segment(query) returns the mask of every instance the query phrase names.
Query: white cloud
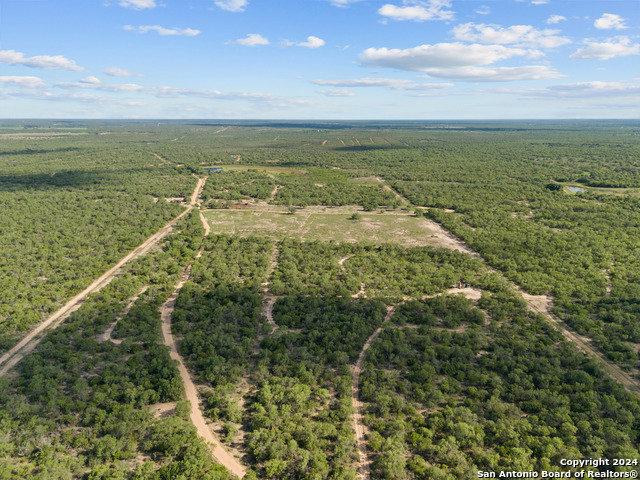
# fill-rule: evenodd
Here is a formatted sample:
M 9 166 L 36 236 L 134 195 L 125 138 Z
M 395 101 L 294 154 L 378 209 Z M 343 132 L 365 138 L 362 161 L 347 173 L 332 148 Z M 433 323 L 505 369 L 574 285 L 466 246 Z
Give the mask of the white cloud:
M 201 33 L 199 30 L 188 28 L 183 29 L 174 27 L 175 28 L 166 28 L 161 26 L 155 25 L 146 25 L 135 27 L 130 25 L 126 25 L 122 28 L 128 31 L 132 31 L 136 32 L 140 34 L 145 34 L 149 32 L 154 31 L 162 36 L 196 36 Z
M 532 0 L 531 3 L 533 5 L 541 5 L 548 4 L 549 2 L 549 0 Z
M 619 36 L 614 38 L 608 39 L 604 42 L 587 42 L 587 46 L 578 50 L 568 57 L 571 59 L 589 59 L 606 60 L 617 57 L 640 54 L 640 44 L 632 44 L 628 36 Z
M 571 43 L 571 40 L 565 37 L 557 36 L 558 30 L 544 29 L 546 30 L 538 30 L 529 25 L 516 25 L 506 28 L 496 25 L 468 23 L 456 26 L 452 31 L 456 39 L 471 42 L 476 42 L 498 44 L 512 44 L 520 47 L 543 48 L 552 48 Z
M 624 24 L 624 19 L 617 14 L 613 14 L 605 13 L 602 17 L 598 19 L 594 22 L 594 26 L 598 29 L 613 29 L 618 30 L 630 28 Z
M 455 85 L 451 83 L 422 83 L 420 84 L 412 84 L 402 85 L 393 89 L 400 90 L 411 90 L 415 91 L 420 90 L 438 90 L 447 88 L 451 88 Z
M 346 7 L 351 4 L 356 3 L 363 0 L 327 0 L 333 5 L 339 7 Z
M 325 45 L 326 42 L 322 39 L 314 36 L 307 36 L 307 41 L 303 42 L 300 42 L 296 44 L 298 46 L 310 48 L 318 48 Z
M 426 71 L 431 68 L 446 68 L 475 65 L 485 65 L 516 56 L 523 56 L 529 53 L 527 50 L 496 45 L 484 45 L 476 44 L 468 45 L 457 42 L 453 43 L 443 43 L 431 45 L 423 45 L 406 49 L 368 48 L 359 55 L 359 59 L 364 65 L 385 67 L 413 71 Z
M 237 92 L 225 93 L 218 90 L 211 90 L 193 89 L 165 86 L 144 86 L 136 84 L 93 84 L 77 82 L 75 83 L 66 83 L 63 82 L 54 84 L 56 87 L 69 90 L 80 89 L 89 89 L 114 93 L 136 93 L 149 95 L 161 98 L 170 98 L 193 97 L 208 99 L 231 100 L 243 100 L 265 104 L 276 107 L 303 105 L 312 103 L 306 100 L 300 100 L 269 94 L 245 92 Z
M 248 4 L 247 0 L 215 0 L 215 4 L 222 9 L 227 11 L 234 12 L 243 12 Z
M 56 87 L 67 89 L 74 89 L 79 88 L 88 89 L 92 89 L 110 92 L 140 92 L 147 88 L 137 84 L 110 84 L 94 83 L 79 81 L 81 82 L 60 82 L 55 84 Z
M 484 5 L 479 7 L 475 10 L 475 13 L 482 15 L 487 15 L 491 13 L 491 8 L 488 6 Z
M 549 17 L 546 22 L 548 24 L 557 24 L 561 22 L 561 21 L 565 21 L 567 20 L 566 17 L 559 15 L 554 14 Z
M 121 0 L 117 3 L 121 6 L 126 8 L 130 8 L 138 10 L 149 8 L 154 8 L 157 6 L 154 0 Z
M 268 39 L 259 34 L 251 33 L 253 34 L 248 34 L 246 38 L 237 39 L 236 42 L 237 43 L 244 46 L 248 46 L 252 47 L 256 46 L 269 45 L 270 43 Z
M 335 90 L 321 90 L 315 91 L 318 93 L 326 96 L 333 97 L 352 97 L 356 94 L 345 89 L 337 89 Z
M 41 100 L 64 102 L 69 102 L 98 103 L 102 104 L 106 107 L 110 107 L 115 105 L 128 106 L 140 106 L 145 104 L 138 102 L 115 99 L 110 96 L 83 94 L 74 93 L 72 94 L 54 94 L 48 91 L 38 91 L 34 92 L 20 91 L 4 91 L 11 97 L 31 98 Z
M 636 94 L 640 94 L 640 83 L 591 81 L 593 82 L 584 82 L 569 84 L 557 85 L 547 88 L 551 91 L 566 96 L 612 96 Z
M 115 77 L 140 77 L 144 75 L 132 73 L 128 70 L 115 67 L 111 67 L 104 70 L 104 74 Z
M 443 9 L 451 6 L 451 0 L 445 0 L 413 1 L 403 0 L 403 6 L 398 6 L 390 4 L 383 5 L 377 12 L 381 15 L 399 21 L 416 21 L 420 22 L 428 20 L 450 20 L 454 18 L 455 12 Z
M 36 89 L 37 88 L 44 88 L 48 85 L 41 79 L 37 77 L 33 76 L 0 76 L 0 83 L 7 85 L 10 85 Z
M 411 80 L 402 79 L 380 78 L 361 78 L 357 79 L 333 80 L 312 80 L 312 84 L 341 87 L 389 87 L 394 88 L 406 84 L 411 83 Z
M 331 80 L 312 80 L 313 84 L 338 87 L 384 87 L 396 90 L 428 90 L 448 88 L 453 86 L 453 84 L 447 83 L 431 83 L 415 84 L 412 80 L 404 79 L 382 78 L 361 78 L 357 79 Z
M 503 90 L 502 93 L 510 93 L 536 97 L 556 98 L 597 97 L 623 97 L 636 96 L 640 95 L 640 85 L 637 81 L 633 82 L 612 82 L 593 81 L 589 82 L 585 82 L 555 85 L 543 88 L 520 90 Z M 631 105 L 635 105 L 632 101 Z
M 476 82 L 493 82 L 514 81 L 537 80 L 545 79 L 560 78 L 566 76 L 547 66 L 533 65 L 531 66 L 509 67 L 484 67 L 468 66 L 452 68 L 431 68 L 425 70 L 430 76 L 452 80 Z
M 67 59 L 61 55 L 51 56 L 41 55 L 43 56 L 25 57 L 23 53 L 10 50 L 2 50 L 0 53 L 0 63 L 4 63 L 16 65 L 23 65 L 28 67 L 48 69 L 61 69 L 79 72 L 85 69 L 76 64 L 75 61 Z
M 83 79 L 80 79 L 79 82 L 83 83 L 97 85 L 95 84 L 100 84 L 101 82 L 97 77 L 93 76 L 90 76 Z

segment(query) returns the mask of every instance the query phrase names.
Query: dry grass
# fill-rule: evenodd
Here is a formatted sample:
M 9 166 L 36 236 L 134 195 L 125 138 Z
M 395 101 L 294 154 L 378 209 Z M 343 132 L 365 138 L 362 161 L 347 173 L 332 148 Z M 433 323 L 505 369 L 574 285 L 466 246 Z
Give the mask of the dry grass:
M 349 214 L 307 213 L 290 214 L 255 211 L 228 211 L 206 211 L 205 217 L 212 227 L 212 232 L 247 236 L 252 235 L 265 236 L 278 239 L 287 238 L 295 238 L 305 241 L 317 240 L 326 242 L 331 241 L 352 243 L 364 241 L 377 244 L 392 243 L 407 247 L 426 246 L 440 246 L 442 239 L 435 225 L 427 219 L 406 215 L 362 214 L 360 220 L 351 220 Z

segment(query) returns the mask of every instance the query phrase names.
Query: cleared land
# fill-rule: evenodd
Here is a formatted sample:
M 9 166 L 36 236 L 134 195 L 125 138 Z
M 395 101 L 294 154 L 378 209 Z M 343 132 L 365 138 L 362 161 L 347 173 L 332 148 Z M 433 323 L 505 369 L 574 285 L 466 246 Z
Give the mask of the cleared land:
M 442 244 L 450 240 L 439 226 L 428 219 L 405 215 L 362 214 L 360 220 L 351 220 L 348 214 L 315 213 L 311 214 L 301 212 L 294 214 L 248 211 L 208 211 L 204 213 L 214 232 L 244 236 L 257 235 L 279 239 L 284 238 L 295 238 L 305 241 L 321 240 L 319 241 L 354 242 L 368 241 L 375 243 L 396 243 L 405 247 L 426 246 L 441 246 L 452 247 Z
M 225 171 L 246 171 L 251 170 L 262 171 L 275 174 L 302 174 L 306 172 L 306 170 L 298 168 L 294 168 L 275 166 L 244 165 L 239 165 L 235 164 L 233 165 L 217 165 L 203 166 L 204 169 L 211 168 L 221 168 Z

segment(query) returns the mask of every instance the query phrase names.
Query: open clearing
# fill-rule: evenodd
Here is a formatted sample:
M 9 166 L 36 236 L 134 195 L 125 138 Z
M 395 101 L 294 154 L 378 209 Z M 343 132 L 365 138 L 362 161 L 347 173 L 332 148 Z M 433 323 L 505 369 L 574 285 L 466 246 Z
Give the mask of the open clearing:
M 235 165 L 208 165 L 210 166 L 203 165 L 203 168 L 221 168 L 225 171 L 246 171 L 251 170 L 262 171 L 275 174 L 301 174 L 306 173 L 306 170 L 302 169 L 284 167 L 274 166 L 243 165 L 242 165 L 233 164 Z
M 300 213 L 294 214 L 248 211 L 207 211 L 204 215 L 210 224 L 213 232 L 248 236 L 252 235 L 265 236 L 278 239 L 286 238 L 295 238 L 305 241 L 331 241 L 351 243 L 365 241 L 376 243 L 395 243 L 406 247 L 427 246 L 440 246 L 444 238 L 436 225 L 426 219 L 407 215 L 362 214 L 360 220 L 351 220 L 349 214 L 306 214 Z

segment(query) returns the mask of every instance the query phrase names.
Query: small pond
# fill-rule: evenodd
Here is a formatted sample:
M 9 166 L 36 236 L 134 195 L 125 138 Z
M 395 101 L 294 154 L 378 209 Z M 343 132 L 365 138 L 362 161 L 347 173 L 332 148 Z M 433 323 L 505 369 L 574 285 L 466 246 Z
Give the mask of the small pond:
M 575 186 L 567 186 L 567 189 L 572 192 L 576 193 L 577 192 L 585 192 L 588 191 L 584 188 L 579 187 Z

